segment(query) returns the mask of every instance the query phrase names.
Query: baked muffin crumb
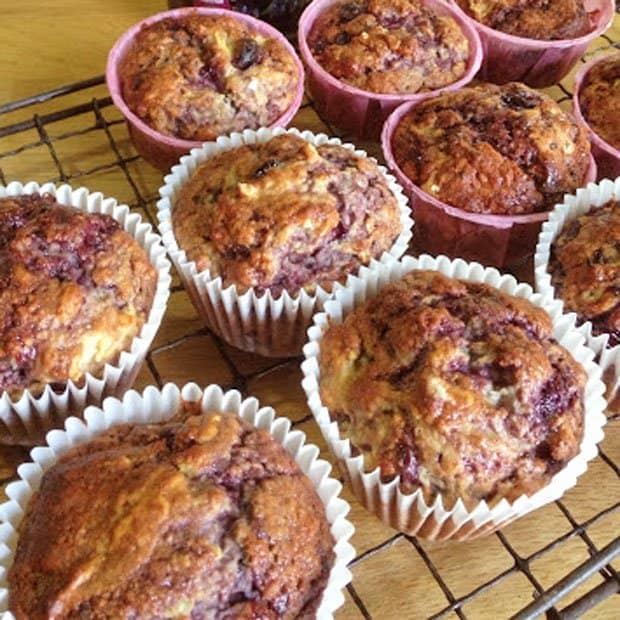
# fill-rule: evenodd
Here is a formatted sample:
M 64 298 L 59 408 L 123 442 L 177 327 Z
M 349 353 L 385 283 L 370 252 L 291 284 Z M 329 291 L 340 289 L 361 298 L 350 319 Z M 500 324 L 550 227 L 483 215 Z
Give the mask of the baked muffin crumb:
M 483 499 L 492 504 L 504 498 L 512 502 L 523 494 L 531 495 L 546 484 L 578 452 L 583 433 L 585 371 L 553 338 L 550 317 L 525 299 L 510 296 L 486 284 L 453 279 L 434 271 L 412 271 L 381 289 L 380 293 L 352 311 L 341 324 L 332 324 L 321 338 L 319 359 L 321 400 L 339 426 L 342 438 L 349 438 L 355 452 L 363 454 L 365 471 L 379 470 L 384 483 L 399 475 L 401 491 L 410 493 L 420 488 L 429 504 L 440 494 L 446 507 L 461 499 L 469 510 Z
M 453 17 L 436 13 L 417 0 L 344 0 L 333 4 L 318 16 L 308 36 L 309 47 L 314 57 L 324 70 L 343 82 L 366 91 L 387 94 L 403 94 L 434 90 L 448 85 L 460 79 L 465 73 L 470 51 L 469 41 Z
M 269 290 L 276 297 L 286 290 L 292 295 L 303 289 L 312 293 L 318 285 L 328 288 L 391 248 L 402 228 L 398 202 L 376 163 L 340 145 L 324 144 L 317 146 L 294 134 L 282 134 L 260 144 L 247 144 L 218 154 L 201 164 L 180 189 L 172 211 L 172 227 L 179 246 L 201 271 L 208 269 L 212 277 L 221 276 L 225 287 L 234 284 L 242 291 L 253 288 L 259 293 Z
M 0 198 L 0 355 L 0 393 L 7 392 L 10 397 L 17 398 L 27 389 L 37 396 L 46 385 L 59 386 L 70 380 L 80 382 L 86 373 L 99 374 L 106 363 L 115 363 L 122 350 L 128 350 L 148 318 L 157 285 L 157 273 L 141 246 L 109 215 L 91 213 L 60 204 L 49 194 Z
M 577 314 L 580 322 L 591 321 L 594 335 L 609 334 L 608 347 L 620 344 L 620 300 L 618 296 L 620 289 L 620 202 L 613 200 L 567 222 L 551 245 L 548 267 L 556 295 L 563 300 L 566 310 Z
M 334 560 L 333 543 L 323 505 L 312 484 L 285 450 L 264 431 L 256 429 L 233 414 L 211 412 L 157 424 L 117 426 L 64 454 L 44 475 L 39 490 L 30 502 L 20 528 L 15 560 L 9 572 L 9 606 L 18 619 L 43 620 L 53 610 L 55 618 L 118 618 L 122 617 L 175 618 L 311 618 L 316 612 Z
M 196 12 L 180 18 L 167 18 L 143 28 L 136 36 L 133 44 L 120 63 L 119 72 L 123 97 L 129 108 L 149 126 L 162 134 L 193 141 L 213 140 L 222 134 L 270 125 L 286 112 L 295 99 L 301 77 L 293 56 L 277 38 L 261 34 L 233 17 L 202 15 Z

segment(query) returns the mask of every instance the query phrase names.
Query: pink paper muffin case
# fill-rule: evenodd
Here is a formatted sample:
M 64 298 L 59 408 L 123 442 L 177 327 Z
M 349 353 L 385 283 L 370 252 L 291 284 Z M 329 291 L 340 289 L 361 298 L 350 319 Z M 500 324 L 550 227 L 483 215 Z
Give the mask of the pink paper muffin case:
M 289 124 L 299 109 L 304 93 L 304 68 L 295 50 L 283 34 L 269 24 L 248 15 L 224 9 L 200 7 L 186 7 L 158 13 L 139 22 L 126 31 L 116 42 L 109 53 L 106 68 L 106 82 L 113 101 L 124 116 L 131 139 L 138 153 L 152 165 L 163 171 L 168 171 L 181 157 L 192 149 L 201 146 L 202 141 L 193 141 L 165 135 L 153 129 L 143 121 L 128 107 L 123 98 L 119 66 L 125 54 L 133 43 L 135 37 L 143 28 L 168 18 L 180 18 L 193 14 L 233 17 L 260 34 L 277 39 L 292 56 L 299 73 L 299 79 L 294 99 L 287 111 L 270 125 L 270 127 L 284 127 Z
M 579 97 L 584 80 L 591 69 L 600 62 L 608 59 L 612 56 L 617 56 L 620 60 L 620 53 L 615 53 L 598 56 L 584 65 L 579 71 L 576 77 L 573 99 L 573 113 L 577 120 L 587 127 L 590 139 L 592 153 L 596 161 L 598 172 L 597 181 L 605 178 L 614 179 L 620 175 L 620 150 L 614 147 L 599 136 L 590 126 L 582 113 L 579 101 Z
M 378 139 L 384 122 L 391 112 L 403 102 L 418 102 L 443 92 L 455 90 L 469 83 L 478 71 L 483 58 L 482 47 L 476 30 L 459 10 L 440 0 L 423 0 L 424 5 L 440 15 L 449 15 L 456 20 L 470 44 L 470 54 L 465 74 L 454 83 L 441 89 L 410 94 L 382 94 L 370 92 L 348 85 L 325 71 L 313 56 L 307 42 L 307 38 L 317 17 L 327 8 L 339 0 L 314 0 L 305 10 L 299 22 L 298 39 L 299 51 L 306 67 L 307 88 L 314 102 L 314 106 L 321 118 L 349 135 L 359 138 Z
M 391 143 L 393 134 L 401 120 L 417 102 L 402 105 L 393 112 L 384 124 L 381 140 L 383 154 L 390 171 L 394 174 L 410 200 L 416 223 L 415 242 L 421 251 L 434 255 L 445 254 L 454 258 L 460 257 L 465 259 L 500 268 L 516 265 L 534 253 L 541 226 L 549 215 L 548 211 L 522 215 L 488 215 L 468 212 L 440 201 L 422 190 L 406 176 L 394 159 Z M 592 155 L 583 185 L 596 180 L 596 164 Z
M 521 37 L 504 33 L 479 23 L 459 8 L 453 0 L 448 0 L 449 4 L 466 20 L 475 28 L 479 36 L 484 54 L 484 58 L 477 78 L 494 83 L 501 84 L 512 81 L 521 81 L 532 87 L 541 88 L 553 85 L 566 76 L 581 57 L 591 42 L 609 28 L 613 19 L 615 9 L 614 0 L 585 0 L 584 4 L 591 22 L 591 32 L 575 39 L 550 40 L 539 40 Z

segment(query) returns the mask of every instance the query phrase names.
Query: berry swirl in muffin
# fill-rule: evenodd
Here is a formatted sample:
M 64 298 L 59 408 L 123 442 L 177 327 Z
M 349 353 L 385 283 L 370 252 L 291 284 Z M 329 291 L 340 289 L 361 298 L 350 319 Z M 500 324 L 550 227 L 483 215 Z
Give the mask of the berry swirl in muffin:
M 149 314 L 156 288 L 157 274 L 144 251 L 134 239 L 121 228 L 118 222 L 108 215 L 90 213 L 57 203 L 50 194 L 34 194 L 0 199 L 0 367 L 0 392 L 6 392 L 12 397 L 19 397 L 25 389 L 37 394 L 48 384 L 62 384 L 68 380 L 80 382 L 86 373 L 98 374 L 106 363 L 115 363 L 121 351 L 129 349 L 133 338 L 138 335 Z
M 301 77 L 294 57 L 278 39 L 257 32 L 233 17 L 193 14 L 179 18 L 167 18 L 145 27 L 139 32 L 119 67 L 123 97 L 129 108 L 149 126 L 163 134 L 187 140 L 213 140 L 222 134 L 270 125 L 286 112 L 294 100 Z

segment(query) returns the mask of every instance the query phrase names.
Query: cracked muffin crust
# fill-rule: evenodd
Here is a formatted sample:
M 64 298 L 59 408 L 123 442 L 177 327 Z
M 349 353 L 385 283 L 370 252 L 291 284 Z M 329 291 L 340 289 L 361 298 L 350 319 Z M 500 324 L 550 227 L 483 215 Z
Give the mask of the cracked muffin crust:
M 540 40 L 555 40 L 576 38 L 584 35 L 592 30 L 592 25 L 582 0 L 455 0 L 462 10 L 476 21 L 495 30 L 516 36 Z
M 47 471 L 21 522 L 15 561 L 9 573 L 9 606 L 18 619 L 118 618 L 314 618 L 334 560 L 333 541 L 322 503 L 311 483 L 286 450 L 265 431 L 258 430 L 231 413 L 199 413 L 195 404 L 189 404 L 182 415 L 162 424 L 117 426 L 87 443 L 70 449 Z
M 582 115 L 596 134 L 614 148 L 620 149 L 620 124 L 618 120 L 620 116 L 620 54 L 616 54 L 595 64 L 588 72 L 581 86 L 579 93 L 579 105 Z
M 529 214 L 548 210 L 567 193 L 572 193 L 584 183 L 590 164 L 590 146 L 586 130 L 548 96 L 520 83 L 509 83 L 501 86 L 484 84 L 431 98 L 415 106 L 403 117 L 393 133 L 391 144 L 395 160 L 405 175 L 429 195 L 443 202 L 472 213 L 511 215 Z
M 260 293 L 268 289 L 275 297 L 285 290 L 292 294 L 303 288 L 311 293 L 319 285 L 327 288 L 390 248 L 401 231 L 399 204 L 377 164 L 342 146 L 326 144 L 316 146 L 294 134 L 282 134 L 264 143 L 245 145 L 217 154 L 200 165 L 180 190 L 172 211 L 172 225 L 179 247 L 185 251 L 188 259 L 196 262 L 198 271 L 209 270 L 212 277 L 221 276 L 225 286 L 234 284 L 243 290 L 253 287 Z
M 139 32 L 119 67 L 123 97 L 129 108 L 149 126 L 163 134 L 192 141 L 211 140 L 222 134 L 271 125 L 293 104 L 301 77 L 293 57 L 280 41 L 255 31 L 232 17 L 201 15 L 197 13 L 181 18 L 167 18 L 146 27 Z
M 70 379 L 79 383 L 86 373 L 98 374 L 106 363 L 115 363 L 121 351 L 129 349 L 133 338 L 138 335 L 149 314 L 157 283 L 157 274 L 143 249 L 111 216 L 94 214 L 58 204 L 50 194 L 33 194 L 0 199 L 0 394 L 5 392 L 16 399 L 27 389 L 36 395 L 48 384 L 62 383 Z
M 410 493 L 420 488 L 429 504 L 441 493 L 445 507 L 451 507 L 459 497 L 470 510 L 482 499 L 495 504 L 501 497 L 513 502 L 524 493 L 530 495 L 545 485 L 578 452 L 583 433 L 585 371 L 552 337 L 552 324 L 547 314 L 524 299 L 510 296 L 485 284 L 457 280 L 433 271 L 414 270 L 386 287 L 347 316 L 341 325 L 331 324 L 322 337 L 319 356 L 321 400 L 339 426 L 341 437 L 350 439 L 354 452 L 363 455 L 366 472 L 378 467 L 384 483 L 400 475 L 400 490 Z
M 618 295 L 620 288 L 620 202 L 611 201 L 566 223 L 562 230 L 551 245 L 548 267 L 556 295 L 563 300 L 566 311 L 576 312 L 581 322 L 590 320 L 594 335 L 609 333 L 608 347 L 620 344 L 620 299 Z
M 417 0 L 343 0 L 330 6 L 316 19 L 308 38 L 309 46 L 314 57 L 324 70 L 345 83 L 367 91 L 386 94 L 405 93 L 433 90 L 446 86 L 460 79 L 465 73 L 470 52 L 468 40 L 455 20 L 449 16 L 440 16 Z

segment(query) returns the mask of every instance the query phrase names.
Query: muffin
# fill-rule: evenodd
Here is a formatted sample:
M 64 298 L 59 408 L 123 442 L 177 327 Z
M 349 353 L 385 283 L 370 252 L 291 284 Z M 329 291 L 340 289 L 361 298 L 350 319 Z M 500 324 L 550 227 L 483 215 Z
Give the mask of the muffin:
M 539 490 L 578 453 L 584 432 L 584 388 L 587 377 L 581 365 L 553 339 L 551 318 L 524 298 L 514 297 L 486 284 L 456 279 L 435 271 L 414 270 L 384 287 L 379 294 L 351 311 L 341 324 L 331 324 L 322 336 L 319 364 L 319 391 L 322 403 L 339 426 L 341 436 L 351 440 L 353 453 L 363 455 L 366 472 L 378 467 L 382 483 L 399 477 L 400 491 L 410 493 L 420 488 L 427 504 L 441 496 L 444 506 L 452 507 L 459 498 L 470 511 L 482 500 L 495 505 L 502 497 L 511 502 Z
M 585 35 L 592 30 L 591 22 L 582 0 L 540 0 L 523 2 L 523 0 L 455 0 L 465 13 L 478 22 L 493 29 L 515 36 L 540 40 L 572 39 Z
M 620 126 L 618 122 L 620 115 L 620 54 L 614 54 L 599 61 L 592 65 L 580 85 L 578 99 L 580 109 L 583 116 L 593 131 L 615 149 L 620 149 Z
M 59 204 L 51 194 L 33 194 L 0 198 L 0 306 L 3 310 L 0 319 L 0 394 L 5 393 L 12 399 L 18 399 L 25 390 L 36 396 L 48 385 L 55 387 L 68 381 L 82 382 L 87 373 L 100 374 L 106 363 L 116 363 L 122 351 L 130 349 L 132 341 L 148 319 L 157 286 L 158 276 L 145 251 L 112 217 Z
M 164 135 L 192 141 L 212 140 L 221 134 L 269 125 L 281 117 L 295 101 L 302 76 L 293 53 L 279 40 L 250 25 L 249 19 L 241 19 L 222 13 L 180 9 L 172 15 L 143 25 L 120 61 L 118 69 L 122 96 L 129 109 L 151 128 Z
M 620 345 L 620 302 L 618 295 L 620 283 L 620 203 L 616 200 L 611 200 L 602 206 L 593 209 L 567 222 L 551 245 L 548 267 L 552 284 L 558 297 L 563 300 L 566 310 L 577 313 L 580 322 L 591 321 L 593 335 L 609 334 L 608 346 Z
M 299 52 L 306 68 L 307 88 L 317 112 L 325 122 L 348 136 L 374 140 L 379 138 L 383 124 L 391 112 L 405 101 L 418 101 L 424 99 L 435 85 L 443 90 L 456 90 L 472 80 L 480 68 L 483 52 L 475 26 L 455 5 L 438 0 L 423 0 L 416 5 L 403 0 L 391 5 L 381 0 L 353 0 L 344 3 L 340 0 L 313 0 L 305 10 L 299 22 L 298 36 Z M 321 24 L 325 36 L 316 36 Z
M 252 289 L 259 295 L 268 290 L 276 298 L 285 290 L 293 296 L 302 289 L 312 294 L 318 286 L 329 289 L 334 281 L 343 281 L 347 276 L 391 248 L 402 230 L 399 204 L 385 176 L 374 161 L 338 144 L 315 143 L 293 133 L 285 133 L 257 143 L 248 143 L 217 153 L 200 164 L 178 191 L 171 218 L 175 238 L 189 260 L 194 261 L 199 272 L 208 270 L 211 277 L 221 277 L 224 287 L 234 284 L 241 291 Z
M 412 107 L 399 121 L 391 136 L 390 145 L 394 161 L 406 177 L 433 198 L 473 214 L 524 215 L 547 211 L 567 193 L 573 192 L 585 182 L 591 162 L 587 131 L 549 97 L 520 83 L 510 83 L 500 86 L 485 84 L 432 98 Z
M 441 88 L 459 80 L 465 74 L 470 53 L 469 42 L 457 21 L 451 16 L 437 13 L 419 0 L 341 0 L 330 5 L 315 20 L 308 37 L 309 47 L 317 62 L 331 75 L 345 83 L 360 89 L 376 93 L 414 93 Z
M 19 536 L 13 564 L 8 573 L 9 605 L 17 619 L 57 618 L 150 617 L 212 617 L 311 618 L 319 605 L 334 561 L 333 540 L 323 505 L 309 478 L 304 475 L 290 454 L 269 435 L 231 413 L 203 412 L 198 402 L 185 407 L 184 414 L 158 424 L 122 424 L 64 452 L 44 474 L 38 491 L 31 497 L 18 530 Z M 139 397 L 134 406 L 143 407 Z

